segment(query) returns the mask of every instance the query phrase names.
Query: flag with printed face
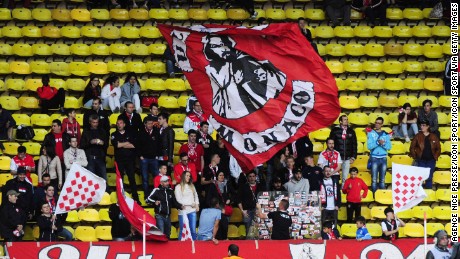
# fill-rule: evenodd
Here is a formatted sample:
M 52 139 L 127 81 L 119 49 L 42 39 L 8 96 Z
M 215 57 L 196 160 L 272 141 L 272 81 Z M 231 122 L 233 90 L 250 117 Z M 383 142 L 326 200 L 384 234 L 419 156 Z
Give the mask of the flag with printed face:
M 424 180 L 428 178 L 430 173 L 430 169 L 420 167 L 404 165 L 393 163 L 392 166 L 392 179 L 393 207 L 394 213 L 404 211 L 410 209 L 420 203 L 427 196 L 424 190 L 422 185 Z
M 285 146 L 315 130 L 331 125 L 340 113 L 338 98 L 338 90 L 335 80 L 327 66 L 302 33 L 297 24 L 292 23 L 262 25 L 251 28 L 222 25 L 200 25 L 187 28 L 177 26 L 157 25 L 168 43 L 178 65 L 184 73 L 210 122 L 223 139 L 226 147 L 237 160 L 244 171 L 250 170 L 269 159 Z
M 60 214 L 91 205 L 98 204 L 101 200 L 106 188 L 106 181 L 102 178 L 96 175 L 79 165 L 74 163 L 71 167 L 60 194 L 56 207 L 55 214 Z

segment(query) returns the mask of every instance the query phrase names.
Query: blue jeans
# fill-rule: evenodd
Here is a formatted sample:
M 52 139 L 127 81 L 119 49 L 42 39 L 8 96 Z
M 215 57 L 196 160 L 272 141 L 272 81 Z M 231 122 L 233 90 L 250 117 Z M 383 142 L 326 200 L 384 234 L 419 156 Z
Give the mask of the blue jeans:
M 416 160 L 416 165 L 417 167 L 430 168 L 430 174 L 428 178 L 428 179 L 425 180 L 425 183 L 424 188 L 428 189 L 432 189 L 432 181 L 433 175 L 435 168 L 436 161 L 434 159 L 432 160 L 427 161 L 425 160 Z
M 106 167 L 106 163 L 104 159 L 105 158 L 95 158 L 92 156 L 91 155 L 88 159 L 88 162 L 87 169 L 91 172 L 101 177 L 106 180 L 107 180 Z
M 187 215 L 189 222 L 189 226 L 191 234 L 193 240 L 197 240 L 196 225 L 197 216 L 196 212 L 191 212 L 187 214 Z M 180 228 L 178 237 L 180 238 L 182 236 L 183 226 L 183 215 L 181 214 L 179 214 L 178 219 L 179 217 L 179 222 Z
M 212 232 L 211 235 L 202 234 L 198 234 L 197 236 L 197 240 L 202 241 L 207 241 L 212 240 Z
M 248 217 L 243 216 L 243 221 L 245 225 L 246 229 L 246 236 L 248 233 L 250 228 L 253 223 L 253 222 L 255 215 L 256 209 L 250 209 L 252 210 L 247 210 Z
M 148 186 L 148 176 L 150 171 L 154 177 L 158 175 L 159 174 L 158 167 L 158 160 L 154 158 L 145 158 L 142 160 L 140 160 L 140 168 L 142 175 L 142 183 L 143 189 L 145 194 L 148 194 L 149 187 Z
M 379 189 L 385 189 L 385 176 L 387 168 L 387 157 L 381 158 L 370 157 L 372 166 L 371 169 L 372 180 L 372 184 L 371 188 L 374 193 L 377 189 L 377 179 L 379 179 Z
M 71 241 L 73 240 L 73 236 L 71 232 L 65 228 L 63 228 L 62 231 L 58 232 L 57 231 L 57 236 L 62 237 L 63 237 L 65 241 Z
M 156 225 L 169 239 L 171 230 L 171 224 L 170 217 L 168 216 L 165 217 L 165 216 L 157 214 L 155 214 L 156 224 Z

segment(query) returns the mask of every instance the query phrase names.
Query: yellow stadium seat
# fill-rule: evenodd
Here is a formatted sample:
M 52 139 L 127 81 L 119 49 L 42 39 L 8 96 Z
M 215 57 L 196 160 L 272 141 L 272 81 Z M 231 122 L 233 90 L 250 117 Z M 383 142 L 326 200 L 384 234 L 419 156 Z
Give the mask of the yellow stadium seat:
M 14 55 L 16 55 L 24 57 L 28 57 L 33 56 L 33 53 L 31 45 L 27 44 L 19 43 L 18 44 L 14 44 L 12 48 Z
M 74 26 L 63 26 L 60 30 L 61 36 L 67 38 L 77 39 L 81 37 L 80 30 L 78 27 Z
M 31 73 L 38 74 L 49 74 L 51 70 L 50 67 L 49 62 L 43 61 L 33 61 L 30 63 L 30 67 Z
M 450 185 L 451 183 L 451 173 L 448 171 L 435 171 L 433 177 L 433 182 L 438 184 L 445 185 Z
M 433 8 L 425 8 L 422 10 L 423 16 L 426 19 L 437 19 L 435 18 L 431 18 L 430 15 L 432 11 Z
M 367 225 L 366 223 L 366 228 L 367 228 L 370 235 L 374 238 L 380 238 L 382 235 L 382 228 L 380 224 L 374 223 L 368 223 Z
M 347 78 L 345 81 L 345 86 L 347 90 L 352 91 L 358 91 L 360 92 L 365 90 L 365 88 L 363 80 L 358 78 Z
M 452 236 L 452 226 L 451 222 L 447 222 L 449 223 L 446 223 L 444 230 L 448 233 L 449 236 Z
M 341 225 L 341 232 L 342 236 L 349 237 L 356 237 L 356 233 L 357 229 L 356 224 L 352 224 L 346 223 Z
M 443 91 L 444 89 L 443 80 L 439 78 L 425 78 L 425 79 L 423 82 L 423 86 L 426 90 L 433 91 Z
M 2 43 L 0 45 L 0 55 L 4 56 L 13 55 L 13 50 L 11 45 L 10 44 Z
M 114 173 L 107 173 L 107 184 L 111 187 L 115 187 L 116 185 L 116 174 Z M 111 202 L 112 203 L 114 203 L 114 201 L 112 195 L 112 194 L 115 195 L 115 199 L 116 197 L 116 192 L 112 192 L 110 196 Z M 115 200 L 115 202 L 116 204 L 117 200 Z
M 138 28 L 133 26 L 123 26 L 120 30 L 120 36 L 123 38 L 132 39 L 136 39 L 140 38 L 140 32 Z
M 172 126 L 183 126 L 186 115 L 184 114 L 171 114 L 169 118 L 169 124 Z
M 36 109 L 40 108 L 38 99 L 34 97 L 26 96 L 21 96 L 19 99 L 19 105 L 21 108 L 32 109 Z
M 419 26 L 415 26 L 412 28 L 413 36 L 420 38 L 428 38 L 432 36 L 431 31 L 431 27 L 424 25 L 417 25 Z
M 441 201 L 451 201 L 451 195 L 452 193 L 450 189 L 440 189 L 436 190 L 436 198 Z
M 9 171 L 10 169 L 11 158 L 8 156 L 0 156 L 0 170 L 5 171 Z M 10 174 L 0 174 L 0 186 L 2 186 L 10 179 L 14 177 Z
M 133 9 L 129 10 L 128 14 L 129 14 L 130 19 L 140 21 L 145 21 L 149 20 L 149 14 L 148 10 L 139 8 L 140 9 Z
M 433 212 L 430 206 L 416 206 L 411 209 L 412 217 L 415 218 L 420 219 L 424 219 L 424 215 L 426 214 L 427 219 L 432 219 L 433 217 Z
M 386 43 L 383 47 L 383 52 L 381 52 L 385 55 L 394 56 L 399 56 L 403 55 L 403 47 L 401 44 L 397 43 Z
M 114 55 L 126 56 L 130 55 L 130 50 L 128 46 L 124 44 L 118 43 L 114 43 L 109 46 L 110 53 Z M 110 64 L 110 61 L 109 62 Z
M 444 72 L 444 67 L 443 63 L 442 63 L 438 61 L 423 61 L 422 65 L 425 72 L 433 73 L 437 73 Z
M 219 21 L 223 21 L 227 20 L 227 14 L 225 10 L 221 9 L 209 9 L 207 12 L 208 19 L 211 20 Z
M 120 37 L 120 30 L 118 27 L 114 26 L 105 26 L 100 29 L 101 37 L 107 39 L 119 39 Z
M 18 100 L 16 97 L 12 96 L 0 96 L 0 103 L 4 109 L 12 111 L 16 111 L 20 109 Z
M 405 103 L 409 103 L 411 106 L 412 107 L 417 107 L 418 105 L 418 100 L 416 96 L 410 95 L 408 96 L 404 95 L 400 95 L 398 99 L 398 104 L 399 106 L 403 106 Z M 399 123 L 400 122 L 396 123 L 399 124 Z
M 31 72 L 30 67 L 28 63 L 23 61 L 13 61 L 11 62 L 10 63 L 10 71 L 16 74 L 23 74 L 21 75 L 30 74 Z
M 404 61 L 403 64 L 403 68 L 405 72 L 412 73 L 419 73 L 423 72 L 423 68 L 421 63 L 416 61 Z
M 371 209 L 371 214 L 372 218 L 377 219 L 385 219 L 386 217 L 385 213 L 384 215 L 384 210 L 388 207 L 384 206 L 373 206 Z
M 343 64 L 339 61 L 327 61 L 325 62 L 327 66 L 331 72 L 331 73 L 336 74 L 340 74 L 344 72 L 344 68 Z
M 340 56 L 345 56 L 345 47 L 341 44 L 327 44 L 326 47 L 326 51 L 327 55 L 339 57 Z
M 186 91 L 185 84 L 185 82 L 181 79 L 171 78 L 166 80 L 165 81 L 165 85 L 166 89 L 172 91 L 176 91 L 181 92 Z
M 128 11 L 125 9 L 113 9 L 109 11 L 110 17 L 110 18 L 114 20 L 123 21 L 128 21 L 130 19 Z
M 230 218 L 229 222 L 234 223 L 239 223 L 243 221 L 243 217 L 241 212 L 239 208 L 233 208 L 232 214 Z
M 106 168 L 109 169 L 113 169 L 114 167 L 114 158 L 108 157 L 106 157 Z
M 338 215 L 337 219 L 340 221 L 345 221 L 347 220 L 347 216 L 346 207 L 340 207 L 338 211 Z M 346 194 L 342 193 L 341 194 L 342 200 L 345 201 L 346 199 Z
M 20 79 L 15 79 L 9 78 L 11 79 L 7 79 L 5 84 L 8 89 L 14 91 L 27 91 L 28 89 L 26 87 L 24 80 Z
M 90 15 L 92 19 L 97 20 L 106 21 L 110 20 L 110 14 L 108 10 L 106 9 L 94 9 L 90 10 Z
M 248 12 L 243 9 L 232 9 L 234 8 L 227 10 L 227 15 L 228 19 L 233 20 L 245 20 L 249 18 L 250 16 Z M 286 14 L 287 18 L 290 19 L 291 19 L 290 15 L 292 13 L 287 11 Z M 189 12 L 189 17 L 192 18 L 190 14 L 190 9 Z M 293 16 L 294 14 L 294 13 L 292 14 Z M 196 20 L 195 18 L 194 20 Z
M 188 139 L 188 135 L 185 133 L 184 132 L 182 128 L 174 128 L 175 134 L 175 140 L 178 141 L 187 141 Z
M 17 20 L 28 21 L 32 20 L 32 15 L 31 10 L 30 10 L 26 8 L 16 8 L 12 10 L 12 18 Z
M 404 228 L 404 234 L 409 237 L 423 237 L 424 235 L 424 230 L 423 226 L 419 223 L 406 223 L 405 227 Z
M 69 109 L 69 108 L 78 109 L 82 107 L 83 105 L 80 100 L 75 97 L 71 96 L 66 96 L 65 99 L 64 108 Z
M 239 232 L 239 231 L 238 227 L 232 224 L 228 225 L 228 235 L 227 233 L 228 238 L 230 238 L 235 239 L 240 237 Z
M 42 36 L 46 38 L 52 38 L 56 39 L 61 37 L 61 31 L 58 27 L 51 25 L 47 25 L 43 27 L 42 26 L 41 32 Z
M 23 145 L 22 146 L 26 147 L 27 151 L 27 153 L 33 156 L 39 156 L 41 152 L 40 153 L 41 148 L 41 144 L 34 142 L 25 142 L 21 144 Z
M 70 46 L 70 50 L 71 54 L 79 56 L 87 56 L 91 55 L 91 52 L 89 46 L 86 44 L 73 44 Z
M 113 227 L 109 226 L 97 226 L 95 229 L 95 235 L 97 239 L 102 240 L 111 241 L 112 239 L 111 228 Z
M 310 133 L 310 137 L 316 140 L 324 141 L 329 137 L 330 133 L 330 129 L 328 128 L 324 128 L 320 129 Z
M 41 43 L 36 44 L 32 45 L 32 50 L 34 55 L 41 56 L 48 56 L 52 55 L 52 50 L 50 45 Z
M 180 108 L 185 108 L 187 105 L 189 97 L 188 95 L 182 95 L 180 96 L 179 96 L 178 100 L 178 104 Z
M 133 72 L 137 74 L 142 74 L 147 72 L 148 71 L 146 66 L 145 63 L 141 62 L 128 62 L 127 66 L 127 70 L 130 72 Z
M 410 90 L 414 91 L 418 91 L 423 90 L 424 86 L 423 88 L 424 83 L 423 80 L 417 77 L 409 77 L 405 79 L 404 80 L 404 88 Z
M 86 242 L 94 242 L 98 241 L 97 237 L 96 236 L 96 232 L 94 228 L 93 227 L 83 226 L 78 226 L 75 230 L 75 238 L 78 240 Z
M 354 31 L 352 27 L 348 26 L 336 26 L 334 29 L 334 34 L 336 37 L 343 38 L 353 38 L 354 36 Z
M 255 18 L 256 20 L 263 17 L 264 18 L 266 17 L 265 10 L 261 9 L 255 9 L 255 10 L 258 14 L 256 18 Z
M 93 55 L 102 56 L 106 56 L 110 55 L 110 47 L 105 44 L 99 43 L 98 43 L 91 44 L 90 49 L 90 50 Z
M 375 96 L 361 95 L 358 99 L 360 108 L 361 107 L 368 108 L 376 108 L 379 106 L 379 102 L 378 100 Z
M 170 9 L 169 12 L 169 18 L 173 20 L 184 21 L 189 19 L 187 10 L 183 9 Z
M 387 152 L 391 155 L 397 155 L 404 154 L 406 153 L 406 149 L 405 145 L 401 142 L 397 141 L 392 141 L 392 146 L 390 150 Z
M 398 107 L 398 97 L 394 95 L 381 95 L 378 99 L 379 106 L 384 107 L 390 108 L 394 108 Z
M 440 223 L 427 223 L 427 235 L 430 236 L 434 236 L 434 233 L 439 230 L 443 230 L 444 229 L 444 225 Z
M 359 44 L 357 44 L 349 43 L 345 45 L 345 51 L 346 55 L 353 56 L 363 56 L 365 52 L 365 48 L 363 45 Z
M 158 91 L 162 91 L 166 90 L 166 88 L 164 80 L 160 78 L 150 78 L 146 80 L 146 90 Z
M 151 26 L 144 26 L 140 28 L 140 37 L 144 38 L 155 39 L 160 38 L 162 37 L 161 33 L 157 27 Z
M 451 153 L 451 148 L 452 142 L 450 141 L 446 141 L 443 143 L 441 143 L 441 152 L 444 153 Z M 446 114 L 440 113 L 441 114 L 448 116 Z M 439 117 L 441 116 L 438 116 L 438 123 L 439 121 Z
M 51 114 L 50 117 L 51 121 L 55 120 L 56 119 L 60 120 L 61 122 L 65 117 L 66 116 L 59 114 Z
M 423 18 L 423 14 L 421 9 L 415 8 L 404 8 L 403 12 L 403 16 L 405 19 L 412 20 L 422 20 Z
M 340 78 L 336 77 L 335 80 L 339 91 L 345 91 L 346 89 L 344 80 Z
M 165 74 L 166 72 L 166 64 L 160 61 L 150 61 L 148 62 L 147 63 L 147 67 L 150 73 L 157 74 Z
M 379 79 L 380 78 L 370 77 L 366 77 L 368 78 L 364 79 L 364 84 L 366 88 L 367 89 L 372 91 L 376 91 L 383 90 L 384 88 L 383 84 L 383 80 Z
M 405 165 L 412 165 L 413 161 L 413 159 L 407 155 L 393 155 L 391 158 L 391 162 Z
M 153 43 L 155 44 L 151 44 L 148 46 L 148 50 L 150 54 L 159 55 L 163 55 L 167 47 L 165 44 L 159 43 Z
M 378 61 L 368 60 L 369 61 L 365 61 L 362 63 L 363 71 L 370 73 L 379 73 L 383 72 L 383 65 L 382 63 Z
M 92 74 L 103 75 L 108 74 L 108 70 L 107 65 L 105 62 L 103 62 L 92 61 L 88 63 L 88 71 Z
M 35 26 L 27 25 L 29 26 L 24 26 L 21 30 L 23 37 L 32 38 L 39 38 L 43 35 L 41 35 L 41 30 L 39 27 Z
M 158 101 L 158 105 L 161 107 L 168 109 L 178 109 L 179 107 L 179 106 L 177 102 L 177 98 L 176 98 L 172 96 L 167 96 L 163 95 L 159 97 Z
M 385 55 L 383 45 L 374 43 L 369 43 L 364 46 L 364 51 L 366 55 L 373 57 L 381 57 Z
M 86 25 L 82 27 L 81 26 L 80 32 L 82 37 L 91 38 L 99 38 L 101 35 L 100 30 L 98 27 L 90 25 Z
M 412 219 L 412 213 L 410 209 L 406 210 L 401 212 L 399 212 L 396 214 L 398 218 L 403 219 L 408 219 L 408 220 Z
M 125 63 L 121 61 L 109 61 L 108 64 L 108 70 L 111 72 L 121 74 L 126 73 L 128 72 L 126 63 Z
M 434 26 L 430 29 L 432 29 L 432 35 L 436 37 L 450 37 L 451 35 L 451 31 L 449 26 L 441 25 L 443 26 Z
M 408 26 L 394 26 L 393 29 L 393 34 L 395 37 L 402 38 L 408 38 L 412 37 L 412 28 Z
M 21 38 L 22 36 L 22 32 L 20 28 L 15 26 L 4 26 L 1 30 L 1 34 L 3 37 L 10 38 Z
M 169 14 L 168 10 L 159 8 L 155 9 L 156 8 L 149 10 L 149 17 L 155 20 L 168 20 L 169 18 Z
M 355 113 L 350 113 L 348 116 L 349 122 L 354 125 L 357 125 L 364 126 L 368 124 L 368 115 L 364 113 L 357 113 L 353 112 Z
M 30 126 L 31 124 L 30 117 L 26 114 L 12 114 L 12 116 L 16 122 L 17 126 L 18 125 Z
M 53 54 L 62 56 L 66 56 L 71 55 L 70 50 L 70 49 L 69 45 L 61 43 L 57 43 L 59 44 L 52 44 L 51 47 Z
M 69 65 L 69 69 L 71 73 L 71 74 L 79 76 L 89 76 L 90 74 L 89 70 L 88 69 L 88 64 L 85 62 L 71 62 Z
M 403 18 L 403 13 L 401 9 L 397 8 L 387 8 L 386 11 L 386 18 L 390 20 L 402 20 Z
M 148 45 L 142 44 L 132 44 L 129 46 L 129 50 L 131 55 L 140 56 L 148 56 L 149 54 L 149 50 L 147 46 Z
M 0 8 L 0 21 L 8 21 L 12 19 L 11 15 L 11 11 L 7 8 Z
M 178 218 L 178 210 L 176 208 L 172 208 L 171 211 L 170 219 L 172 223 L 178 222 L 179 221 Z
M 3 170 L 10 170 L 10 157 L 0 156 L 0 168 Z M 13 179 L 13 176 L 10 174 L 9 174 L 4 173 L 0 174 L 0 186 L 4 186 L 8 180 Z M 3 165 L 7 163 L 5 162 L 8 161 L 8 165 L 6 166 Z M 6 159 L 7 158 L 9 159 Z
M 403 71 L 403 64 L 402 66 L 401 62 L 397 61 L 393 60 L 395 61 L 384 61 L 383 64 L 383 71 L 387 74 L 401 74 Z
M 192 8 L 188 10 L 188 15 L 191 20 L 198 21 L 204 21 L 208 20 L 208 15 L 207 11 L 203 9 L 198 9 Z M 238 12 L 235 10 L 242 10 L 244 13 L 244 10 L 240 9 L 230 9 L 232 10 L 228 10 L 227 13 L 228 14 L 232 15 L 232 17 L 240 17 L 238 16 Z M 230 19 L 232 19 L 231 17 Z M 236 16 L 233 16 L 234 15 Z
M 52 62 L 50 65 L 50 72 L 53 74 L 63 76 L 70 76 L 70 73 L 69 64 L 65 62 Z
M 439 99 L 435 96 L 430 96 L 432 95 L 428 96 L 423 95 L 418 98 L 419 107 L 422 107 L 423 103 L 423 101 L 427 100 L 428 99 L 432 101 L 432 108 L 436 108 L 439 107 L 438 100 Z
M 35 135 L 33 139 L 35 141 L 41 142 L 43 141 L 45 136 L 48 132 L 47 130 L 43 129 L 34 129 L 34 133 Z
M 437 206 L 433 208 L 433 218 L 441 220 L 451 220 L 451 210 L 450 206 Z
M 449 169 L 451 164 L 451 157 L 447 155 L 440 155 L 436 164 L 437 169 L 438 168 L 445 169 Z
M 323 10 L 321 9 L 311 9 L 309 8 L 305 10 L 305 18 L 309 20 L 316 21 L 320 21 L 325 20 L 325 14 Z
M 90 22 L 91 20 L 91 15 L 90 11 L 89 11 L 85 9 L 72 9 L 70 13 L 72 19 L 76 21 L 83 22 Z
M 326 54 L 326 49 L 324 45 L 322 44 L 317 44 L 318 54 L 321 56 L 325 56 Z
M 428 58 L 432 58 L 437 59 L 442 57 L 443 56 L 443 52 L 442 47 L 440 44 L 425 44 L 423 47 L 423 55 Z
M 328 39 L 333 38 L 335 37 L 333 28 L 330 26 L 317 26 L 315 30 L 315 34 L 317 38 L 321 38 Z
M 70 13 L 70 10 L 66 9 L 57 8 L 51 10 L 51 15 L 52 19 L 57 21 L 64 22 L 71 22 L 72 20 Z
M 449 96 L 440 96 L 439 99 L 439 105 L 442 107 L 450 108 L 451 106 L 451 97 Z
M 3 153 L 9 155 L 14 156 L 12 155 L 17 155 L 17 148 L 20 146 L 19 143 L 15 142 L 3 142 L 3 145 L 5 149 L 4 148 Z
M 375 37 L 382 38 L 392 38 L 393 36 L 393 32 L 391 27 L 385 26 L 377 26 L 373 28 L 373 32 Z

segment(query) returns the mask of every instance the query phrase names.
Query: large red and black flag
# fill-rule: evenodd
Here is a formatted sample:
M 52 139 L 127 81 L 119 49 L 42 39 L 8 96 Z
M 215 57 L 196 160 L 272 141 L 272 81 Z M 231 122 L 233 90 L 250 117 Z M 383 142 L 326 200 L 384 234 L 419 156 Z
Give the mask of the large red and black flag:
M 338 100 L 338 91 L 334 78 L 325 64 L 301 32 L 297 24 L 289 23 L 259 26 L 251 28 L 220 25 L 212 25 L 185 27 L 162 25 L 158 26 L 169 45 L 179 66 L 187 78 L 205 113 L 210 115 L 210 123 L 225 140 L 226 147 L 239 162 L 243 170 L 249 170 L 266 161 L 285 146 L 310 132 L 331 125 L 341 112 Z

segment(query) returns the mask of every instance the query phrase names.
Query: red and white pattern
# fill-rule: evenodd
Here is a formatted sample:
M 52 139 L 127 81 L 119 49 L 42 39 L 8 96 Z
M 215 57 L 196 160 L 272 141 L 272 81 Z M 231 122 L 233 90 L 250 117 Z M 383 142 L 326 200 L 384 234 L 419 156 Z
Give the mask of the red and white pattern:
M 106 189 L 106 181 L 102 178 L 95 175 L 91 172 L 77 164 L 73 164 L 67 177 L 57 203 L 55 214 L 65 213 L 76 209 L 99 203 Z
M 407 210 L 417 205 L 427 196 L 422 186 L 424 180 L 425 180 L 429 177 L 430 169 L 413 166 L 402 165 L 393 163 L 392 168 L 392 181 L 393 203 L 393 209 L 395 213 Z
M 187 215 L 184 211 L 182 218 L 183 220 L 182 230 L 182 234 L 180 238 L 180 241 L 192 240 L 193 241 L 191 234 L 190 227 Z

